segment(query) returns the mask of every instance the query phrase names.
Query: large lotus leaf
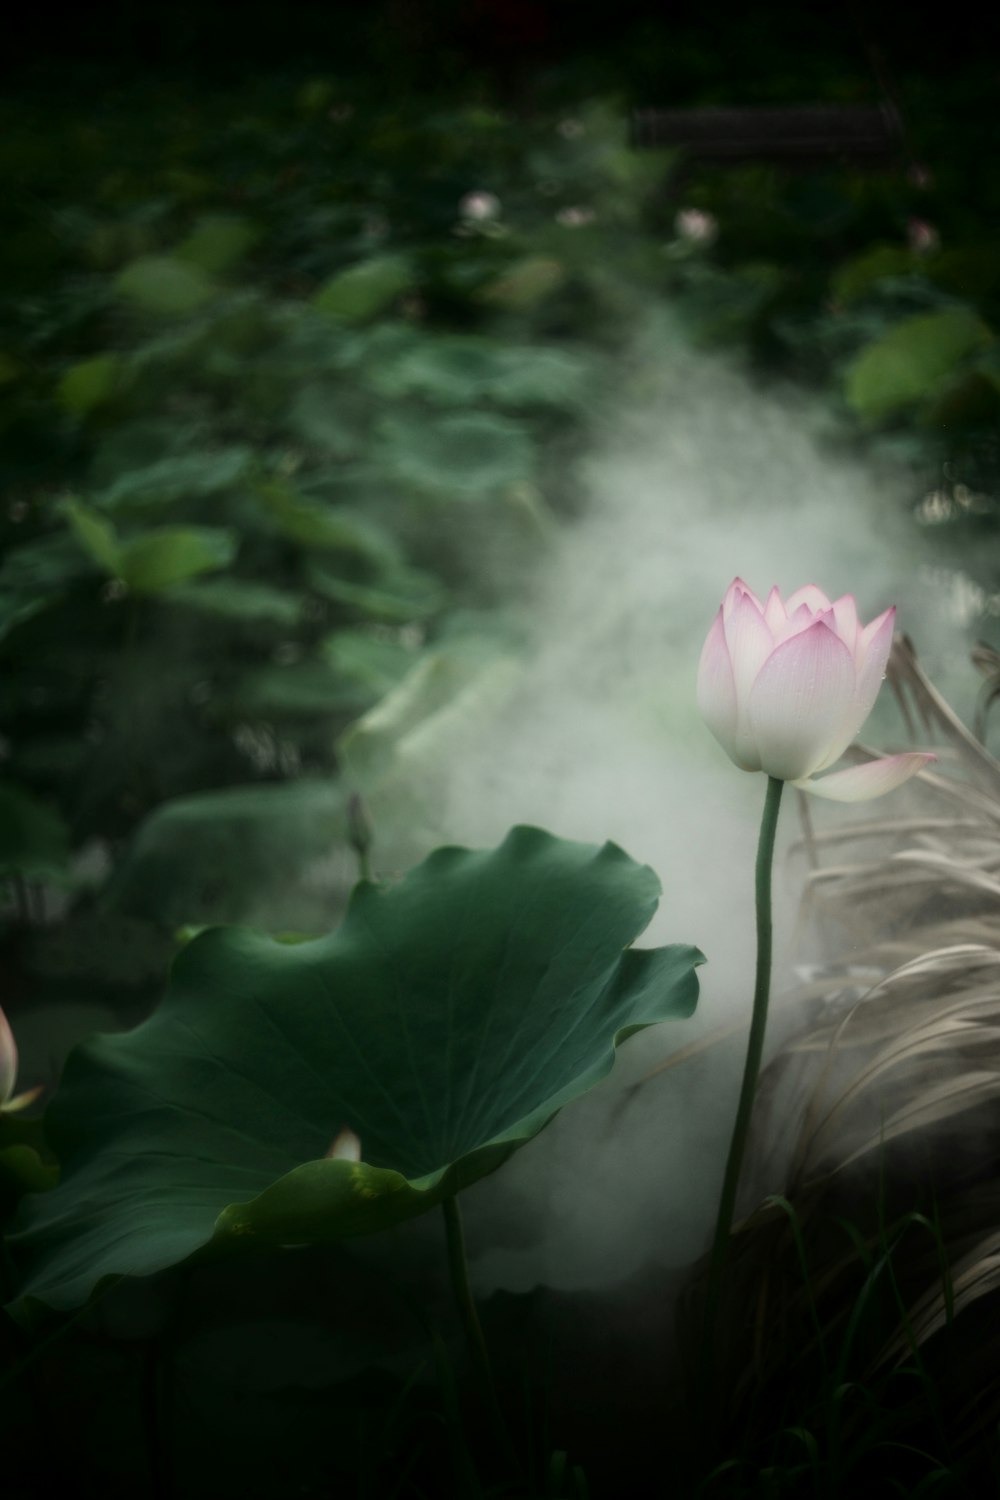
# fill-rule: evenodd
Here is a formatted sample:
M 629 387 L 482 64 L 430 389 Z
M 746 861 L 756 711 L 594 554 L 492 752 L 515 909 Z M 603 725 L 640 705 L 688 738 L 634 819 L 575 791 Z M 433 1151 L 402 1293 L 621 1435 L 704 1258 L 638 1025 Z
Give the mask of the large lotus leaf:
M 208 930 L 180 952 L 163 1005 L 131 1033 L 99 1037 L 73 1052 L 47 1116 L 49 1138 L 63 1169 L 58 1188 L 24 1205 L 11 1243 L 27 1274 L 22 1293 L 61 1308 L 81 1302 L 104 1276 L 149 1274 L 195 1255 L 337 1239 L 404 1221 L 492 1171 L 612 1068 L 616 1044 L 643 1026 L 694 1011 L 698 950 L 680 945 L 644 951 L 629 948 L 655 911 L 660 888 L 655 874 L 609 843 L 602 848 L 566 842 L 537 829 L 518 828 L 494 851 L 441 848 L 395 886 L 358 885 L 341 927 L 327 937 L 290 946 L 244 929 Z M 345 1124 L 360 1136 L 362 1161 L 324 1158 Z

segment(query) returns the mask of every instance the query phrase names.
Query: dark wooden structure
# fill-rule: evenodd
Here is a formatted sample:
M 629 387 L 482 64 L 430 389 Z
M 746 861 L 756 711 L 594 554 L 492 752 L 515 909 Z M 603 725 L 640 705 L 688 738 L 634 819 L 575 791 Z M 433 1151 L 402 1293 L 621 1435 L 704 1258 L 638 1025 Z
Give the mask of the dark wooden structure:
M 635 148 L 678 147 L 689 162 L 725 165 L 755 161 L 808 168 L 829 164 L 891 169 L 903 165 L 904 153 L 902 121 L 893 105 L 887 103 L 877 106 L 822 106 L 671 109 L 644 108 L 634 111 L 632 118 L 632 143 Z

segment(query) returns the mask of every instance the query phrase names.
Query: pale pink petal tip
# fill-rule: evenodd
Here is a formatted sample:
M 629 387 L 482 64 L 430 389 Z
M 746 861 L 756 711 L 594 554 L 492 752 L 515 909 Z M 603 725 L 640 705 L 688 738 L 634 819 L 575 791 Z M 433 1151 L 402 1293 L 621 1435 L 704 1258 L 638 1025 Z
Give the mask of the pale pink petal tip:
M 722 606 L 725 618 L 728 619 L 735 607 L 745 598 L 749 600 L 762 615 L 764 607 L 757 596 L 741 577 L 736 577 L 729 586 L 724 597 Z
M 777 586 L 772 586 L 765 604 L 764 618 L 772 633 L 776 634 L 785 624 L 787 620 L 787 614 L 785 606 Z
M 828 597 L 817 585 L 807 584 L 795 591 L 786 602 L 786 609 L 790 617 L 803 603 L 814 613 L 832 608 L 832 602 Z
M 815 780 L 799 780 L 792 783 L 798 788 L 815 796 L 841 802 L 859 802 L 876 798 L 892 791 L 937 759 L 934 754 L 911 752 L 883 758 L 852 767 Z

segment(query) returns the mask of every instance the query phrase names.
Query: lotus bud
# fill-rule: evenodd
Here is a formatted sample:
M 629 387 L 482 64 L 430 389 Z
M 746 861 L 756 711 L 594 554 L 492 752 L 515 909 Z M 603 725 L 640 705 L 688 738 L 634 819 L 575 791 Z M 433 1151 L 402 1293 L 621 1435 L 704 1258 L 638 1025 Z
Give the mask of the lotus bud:
M 738 577 L 729 587 L 703 648 L 697 686 L 699 710 L 713 735 L 738 767 L 790 782 L 803 791 L 833 800 L 853 802 L 884 795 L 913 776 L 937 757 L 924 753 L 897 754 L 815 779 L 838 759 L 857 736 L 875 703 L 891 650 L 895 612 L 891 607 L 863 627 L 852 595 L 832 601 L 815 585 L 805 585 L 784 600 L 774 587 L 764 604 Z

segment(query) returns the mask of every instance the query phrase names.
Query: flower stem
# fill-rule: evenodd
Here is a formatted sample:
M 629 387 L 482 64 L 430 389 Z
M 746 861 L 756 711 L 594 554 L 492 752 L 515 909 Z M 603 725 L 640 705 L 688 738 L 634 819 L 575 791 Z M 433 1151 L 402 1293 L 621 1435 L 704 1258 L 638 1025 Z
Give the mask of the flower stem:
M 442 1205 L 445 1223 L 449 1266 L 454 1295 L 470 1355 L 481 1384 L 497 1446 L 513 1473 L 519 1468 L 499 1404 L 491 1365 L 484 1337 L 470 1289 L 461 1215 L 456 1196 L 452 1194 L 444 1198 Z
M 719 1304 L 740 1177 L 764 1045 L 769 998 L 772 952 L 771 882 L 775 837 L 784 781 L 769 776 L 758 842 L 755 878 L 757 953 L 752 1018 L 738 1106 L 729 1149 L 710 1258 L 701 1345 L 702 1397 L 711 1400 L 714 1380 Z

